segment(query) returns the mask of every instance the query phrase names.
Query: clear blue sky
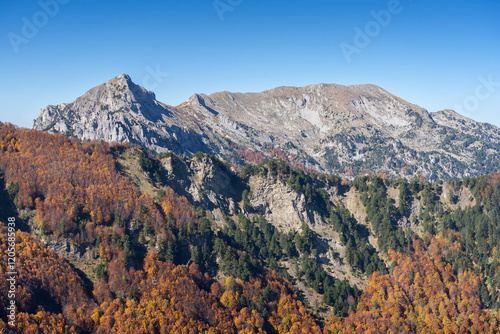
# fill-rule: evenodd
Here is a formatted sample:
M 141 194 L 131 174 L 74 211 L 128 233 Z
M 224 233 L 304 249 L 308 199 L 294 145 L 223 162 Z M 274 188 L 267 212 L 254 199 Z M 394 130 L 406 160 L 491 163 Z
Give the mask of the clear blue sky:
M 298 86 L 322 82 L 345 84 L 374 83 L 407 100 L 432 111 L 460 106 L 464 114 L 474 119 L 500 125 L 500 0 L 468 1 L 458 0 L 450 1 L 401 0 L 397 7 L 393 1 L 321 0 L 285 0 L 281 1 L 247 0 L 160 0 L 156 1 L 96 0 L 39 0 L 0 1 L 0 120 L 30 128 L 40 108 L 46 105 L 70 102 L 92 87 L 122 73 L 128 73 L 135 82 L 155 92 L 158 100 L 176 106 L 194 93 L 210 93 L 223 90 L 244 92 L 259 91 L 285 85 Z M 382 15 L 382 24 L 377 22 L 371 13 L 389 9 L 390 19 Z M 169 74 L 156 80 L 147 73 L 156 69 Z M 348 62 L 340 46 L 356 48 Z M 368 28 L 369 41 L 356 36 L 356 27 L 364 33 Z M 55 8 L 54 1 L 64 3 Z M 33 23 L 38 32 L 29 29 Z M 48 8 L 40 3 L 53 3 Z M 486 85 L 481 81 L 494 81 Z

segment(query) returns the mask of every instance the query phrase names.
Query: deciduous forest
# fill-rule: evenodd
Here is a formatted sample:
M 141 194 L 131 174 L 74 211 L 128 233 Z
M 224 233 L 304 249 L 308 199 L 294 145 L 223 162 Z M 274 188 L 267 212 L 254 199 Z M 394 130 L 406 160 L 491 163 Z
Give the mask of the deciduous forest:
M 206 212 L 168 185 L 161 159 L 165 157 L 141 149 L 137 164 L 155 187 L 153 195 L 138 187 L 120 168 L 116 157 L 133 145 L 80 140 L 0 123 L 0 174 L 3 186 L 2 193 L 0 239 L 0 274 L 6 273 L 8 238 L 6 219 L 10 213 L 15 215 L 19 228 L 15 235 L 17 276 L 16 287 L 16 328 L 7 325 L 8 282 L 0 279 L 0 327 L 24 333 L 365 333 L 498 333 L 500 329 L 500 174 L 430 183 L 422 179 L 389 179 L 382 175 L 359 176 L 352 181 L 309 171 L 287 160 L 267 160 L 248 149 L 240 153 L 258 162 L 237 172 L 215 157 L 207 157 L 220 165 L 242 187 L 235 206 L 223 225 L 215 224 Z M 249 205 L 252 194 L 247 185 L 251 177 L 259 175 L 285 185 L 304 198 L 307 205 L 324 220 L 343 246 L 342 256 L 357 281 L 341 279 L 325 268 L 319 256 L 319 239 L 307 224 L 296 230 L 284 231 L 270 223 L 262 214 L 250 214 Z M 333 200 L 333 192 L 337 198 L 355 193 L 367 217 L 363 222 L 344 205 Z M 205 156 L 182 157 L 169 154 L 170 158 L 180 162 Z M 317 298 L 317 306 L 304 296 L 304 288 Z M 62 257 L 73 249 L 80 257 Z

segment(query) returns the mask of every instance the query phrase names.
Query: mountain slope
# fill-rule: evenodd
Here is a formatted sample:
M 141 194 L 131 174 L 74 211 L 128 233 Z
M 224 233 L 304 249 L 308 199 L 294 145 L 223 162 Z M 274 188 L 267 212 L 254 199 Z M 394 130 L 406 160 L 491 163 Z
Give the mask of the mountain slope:
M 403 100 L 374 85 L 343 86 L 332 84 L 319 84 L 302 87 L 280 87 L 258 93 L 239 93 L 221 92 L 208 95 L 196 93 L 185 102 L 175 107 L 166 105 L 156 100 L 154 94 L 134 84 L 128 75 L 121 75 L 90 90 L 72 103 L 43 107 L 34 123 L 35 129 L 72 135 L 82 139 L 102 139 L 107 141 L 130 142 L 161 152 L 168 150 L 187 155 L 200 151 L 216 155 L 241 166 L 248 162 L 257 162 L 270 157 L 279 157 L 296 166 L 348 176 L 370 173 L 383 173 L 394 176 L 422 175 L 431 180 L 442 178 L 482 175 L 500 170 L 500 129 L 492 125 L 476 122 L 448 110 L 431 113 L 420 107 Z
M 18 265 L 29 265 L 19 270 L 17 332 L 143 333 L 187 330 L 192 331 L 293 333 L 350 331 L 359 326 L 371 329 L 376 318 L 378 330 L 400 332 L 450 331 L 459 332 L 464 328 L 479 332 L 498 331 L 498 309 L 500 305 L 500 204 L 500 174 L 434 183 L 368 176 L 349 182 L 337 176 L 304 172 L 276 159 L 254 166 L 248 165 L 236 174 L 227 163 L 209 155 L 198 153 L 189 158 L 171 154 L 151 155 L 136 145 L 112 145 L 98 141 L 88 142 L 0 123 L 0 175 L 5 181 L 5 202 L 0 207 L 0 217 L 15 215 L 17 226 L 26 225 L 29 234 L 17 231 Z M 7 301 L 8 282 L 0 283 L 2 310 Z M 7 230 L 0 226 L 1 246 L 7 247 Z M 0 322 L 0 331 L 5 327 L 5 311 Z M 3 252 L 3 261 L 7 263 L 7 252 Z

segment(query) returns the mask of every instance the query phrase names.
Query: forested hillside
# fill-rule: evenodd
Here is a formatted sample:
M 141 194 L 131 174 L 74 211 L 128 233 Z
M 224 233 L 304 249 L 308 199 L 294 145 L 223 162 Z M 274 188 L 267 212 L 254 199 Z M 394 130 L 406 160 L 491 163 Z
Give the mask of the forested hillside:
M 236 172 L 226 163 L 213 156 L 196 154 L 189 158 L 170 154 L 157 155 L 129 144 L 118 145 L 95 141 L 87 142 L 33 130 L 20 129 L 8 124 L 0 124 L 0 170 L 4 186 L 1 218 L 5 219 L 12 213 L 25 231 L 17 231 L 16 330 L 28 333 L 142 333 L 185 332 L 298 333 L 377 332 L 499 332 L 500 246 L 500 174 L 431 183 L 421 179 L 387 179 L 384 175 L 360 177 L 353 181 L 292 168 L 285 161 L 271 160 Z M 5 327 L 8 284 L 4 279 L 0 284 L 0 326 Z M 7 231 L 4 220 L 0 233 L 2 273 L 6 271 Z

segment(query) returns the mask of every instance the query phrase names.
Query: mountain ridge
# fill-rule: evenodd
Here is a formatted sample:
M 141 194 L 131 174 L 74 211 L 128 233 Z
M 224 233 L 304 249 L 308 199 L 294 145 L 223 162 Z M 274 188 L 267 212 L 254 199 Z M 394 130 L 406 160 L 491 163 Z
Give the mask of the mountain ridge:
M 343 86 L 323 83 L 299 87 L 282 86 L 260 92 L 246 93 L 218 92 L 210 94 L 194 94 L 184 102 L 174 107 L 156 100 L 155 94 L 135 84 L 128 75 L 122 74 L 88 91 L 74 102 L 42 108 L 33 125 L 35 129 L 62 133 L 82 139 L 100 139 L 119 142 L 129 141 L 159 152 L 170 151 L 180 154 L 190 155 L 198 151 L 216 155 L 239 166 L 253 161 L 248 152 L 252 152 L 267 159 L 278 156 L 297 166 L 322 172 L 329 172 L 348 177 L 369 173 L 384 173 L 393 177 L 407 177 L 422 175 L 432 180 L 487 174 L 500 170 L 500 129 L 490 124 L 476 122 L 447 109 L 430 113 L 425 109 L 402 99 L 373 84 Z

